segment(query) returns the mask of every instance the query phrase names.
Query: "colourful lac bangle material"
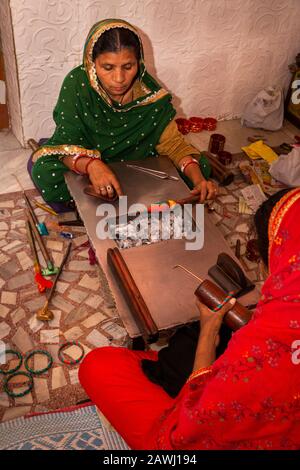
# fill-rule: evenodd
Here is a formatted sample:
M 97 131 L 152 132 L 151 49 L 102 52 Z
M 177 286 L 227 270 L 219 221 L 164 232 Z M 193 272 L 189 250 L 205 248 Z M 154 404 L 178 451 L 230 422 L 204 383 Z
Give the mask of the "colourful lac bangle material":
M 85 353 L 83 346 L 77 341 L 70 341 L 63 343 L 59 349 L 58 353 L 58 357 L 62 363 L 69 365 L 74 365 L 80 363 L 80 362 L 83 358 Z M 64 356 L 63 352 L 66 348 L 71 346 L 76 346 L 81 349 L 81 354 L 79 358 L 77 359 L 68 359 Z
M 31 374 L 24 372 L 15 372 L 5 379 L 3 387 L 5 392 L 11 397 L 13 398 L 22 397 L 28 394 L 32 390 L 33 386 L 33 378 Z M 29 379 L 28 383 L 28 387 L 25 391 L 18 393 L 13 392 L 9 387 L 9 383 L 12 378 L 17 376 L 23 376 L 28 378 Z
M 11 354 L 17 356 L 18 360 L 19 358 L 19 363 L 13 368 L 6 371 L 0 368 L 0 374 L 7 375 L 11 374 L 19 370 L 22 364 L 23 359 L 21 353 L 15 350 L 9 350 L 11 349 L 4 351 L 3 352 L 0 356 L 0 357 L 4 354 Z
M 53 359 L 51 355 L 48 351 L 42 350 L 34 350 L 26 355 L 24 362 L 24 365 L 27 371 L 31 374 L 35 376 L 40 375 L 48 371 L 51 367 L 53 363 Z M 30 368 L 28 364 L 30 359 L 37 354 L 43 355 L 47 357 L 48 359 L 48 363 L 46 367 L 42 369 L 36 370 Z
M 232 298 L 233 298 L 233 297 L 235 293 L 236 292 L 233 291 L 229 292 L 225 299 L 212 310 L 213 312 L 217 312 L 218 311 Z
M 204 367 L 202 368 L 197 370 L 193 372 L 192 372 L 187 381 L 187 383 L 191 381 L 195 378 L 212 372 L 211 367 Z

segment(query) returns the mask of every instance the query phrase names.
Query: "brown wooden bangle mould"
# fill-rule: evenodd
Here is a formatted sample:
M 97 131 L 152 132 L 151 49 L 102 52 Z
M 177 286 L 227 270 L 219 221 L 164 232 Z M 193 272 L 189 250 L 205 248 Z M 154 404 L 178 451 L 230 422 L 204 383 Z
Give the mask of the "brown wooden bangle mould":
M 215 309 L 219 305 L 223 303 L 228 294 L 227 294 L 215 284 L 207 279 L 203 280 L 196 290 L 195 294 L 199 301 L 206 305 L 209 309 Z M 253 314 L 246 308 L 237 301 L 234 305 L 226 314 L 224 318 L 224 323 L 230 328 L 235 331 L 247 324 Z

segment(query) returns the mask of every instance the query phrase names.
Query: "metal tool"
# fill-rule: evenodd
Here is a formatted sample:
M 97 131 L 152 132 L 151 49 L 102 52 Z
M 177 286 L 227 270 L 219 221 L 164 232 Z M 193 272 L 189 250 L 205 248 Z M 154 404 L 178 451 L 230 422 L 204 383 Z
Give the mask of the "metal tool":
M 58 270 L 51 289 L 49 296 L 44 305 L 37 313 L 37 319 L 43 321 L 48 321 L 52 320 L 54 316 L 53 312 L 48 309 L 48 307 L 55 291 L 55 288 L 60 275 L 69 255 L 72 243 L 71 241 L 68 245 L 67 249 L 61 264 Z
M 22 191 L 25 202 L 26 205 L 31 214 L 35 224 L 41 236 L 42 235 L 49 235 L 47 228 L 45 224 L 39 222 L 32 206 L 28 197 L 27 196 L 26 192 L 18 178 L 15 174 L 11 175 L 14 176 L 18 183 Z
M 179 264 L 174 266 L 173 265 L 173 269 L 178 268 L 178 267 L 184 270 L 192 276 L 196 278 L 198 281 L 202 283 L 204 281 L 199 277 L 197 276 L 193 273 L 183 266 Z
M 42 269 L 42 274 L 47 276 L 48 275 L 52 275 L 57 273 L 58 269 L 58 268 L 55 267 L 53 262 L 50 257 L 45 246 L 42 238 L 36 226 L 31 213 L 27 208 L 25 211 L 26 215 L 29 220 L 31 227 L 32 230 L 36 240 L 38 243 L 42 253 L 47 265 L 47 268 Z
M 170 179 L 176 181 L 180 180 L 179 179 L 179 178 L 168 174 L 168 173 L 161 171 L 156 170 L 148 168 L 142 167 L 135 165 L 127 164 L 126 166 L 134 169 L 148 174 L 155 177 L 162 179 Z
M 38 256 L 37 250 L 35 244 L 33 235 L 31 227 L 31 225 L 28 219 L 27 218 L 26 225 L 27 234 L 33 257 L 35 277 L 35 281 L 37 284 L 39 292 L 44 292 L 47 288 L 51 288 L 53 284 L 52 281 L 45 279 L 42 275 L 41 269 Z

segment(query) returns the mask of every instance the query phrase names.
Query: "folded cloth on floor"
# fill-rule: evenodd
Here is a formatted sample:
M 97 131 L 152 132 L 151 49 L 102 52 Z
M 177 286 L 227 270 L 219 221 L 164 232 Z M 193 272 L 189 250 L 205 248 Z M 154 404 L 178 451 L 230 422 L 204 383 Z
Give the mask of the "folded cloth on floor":
M 269 146 L 263 143 L 263 140 L 259 140 L 247 146 L 241 148 L 251 159 L 255 159 L 262 158 L 268 162 L 269 163 L 271 163 L 277 160 L 278 156 Z

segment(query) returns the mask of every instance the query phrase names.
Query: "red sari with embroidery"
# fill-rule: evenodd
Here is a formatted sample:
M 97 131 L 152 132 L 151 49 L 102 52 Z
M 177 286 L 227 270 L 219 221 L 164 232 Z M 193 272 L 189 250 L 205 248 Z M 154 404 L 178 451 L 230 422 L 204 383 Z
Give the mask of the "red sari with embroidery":
M 155 441 L 158 449 L 300 449 L 300 363 L 300 340 L 300 303 L 300 190 L 296 189 L 286 194 L 273 209 L 269 224 L 269 268 L 270 274 L 263 287 L 261 299 L 250 323 L 234 334 L 225 353 L 212 365 L 212 373 L 196 378 L 186 384 L 172 406 L 156 424 L 157 434 Z

